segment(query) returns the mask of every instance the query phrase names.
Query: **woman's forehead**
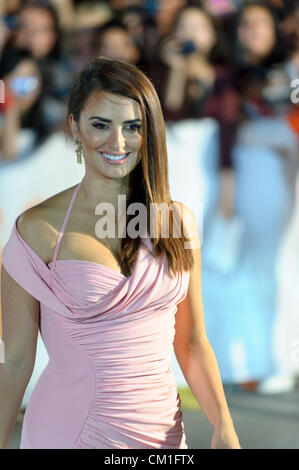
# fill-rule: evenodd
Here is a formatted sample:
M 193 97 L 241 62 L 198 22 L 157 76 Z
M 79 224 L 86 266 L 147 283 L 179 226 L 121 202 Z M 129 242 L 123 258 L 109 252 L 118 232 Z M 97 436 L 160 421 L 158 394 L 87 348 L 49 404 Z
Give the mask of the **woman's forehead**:
M 97 111 L 108 113 L 116 113 L 120 116 L 125 115 L 133 115 L 132 119 L 137 117 L 142 118 L 140 106 L 136 101 L 130 98 L 117 94 L 104 91 L 94 91 L 88 98 L 85 103 L 83 110 L 87 113 Z

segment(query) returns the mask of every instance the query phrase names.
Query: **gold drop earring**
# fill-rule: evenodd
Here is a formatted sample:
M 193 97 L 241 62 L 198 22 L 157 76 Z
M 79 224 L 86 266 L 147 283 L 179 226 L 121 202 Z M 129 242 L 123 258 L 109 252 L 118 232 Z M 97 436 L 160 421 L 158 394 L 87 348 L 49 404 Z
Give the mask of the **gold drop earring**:
M 83 151 L 82 144 L 79 138 L 77 138 L 75 142 L 76 142 L 77 146 L 76 150 L 75 151 L 77 155 L 77 162 L 78 164 L 82 164 L 82 155 Z

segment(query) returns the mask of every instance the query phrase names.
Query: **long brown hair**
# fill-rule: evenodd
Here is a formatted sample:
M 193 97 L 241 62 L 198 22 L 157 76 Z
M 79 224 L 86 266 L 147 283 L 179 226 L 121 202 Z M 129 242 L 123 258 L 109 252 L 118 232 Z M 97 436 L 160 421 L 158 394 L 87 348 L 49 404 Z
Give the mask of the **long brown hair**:
M 140 105 L 143 124 L 141 159 L 129 177 L 130 193 L 127 202 L 128 206 L 136 202 L 141 203 L 146 207 L 149 234 L 149 221 L 153 214 L 151 208 L 159 204 L 169 207 L 172 203 L 168 179 L 168 165 L 164 119 L 159 99 L 153 84 L 147 76 L 137 67 L 124 61 L 114 60 L 102 56 L 92 60 L 82 69 L 74 83 L 70 95 L 68 105 L 68 115 L 72 114 L 76 122 L 79 122 L 81 110 L 89 96 L 95 91 L 104 91 L 124 96 L 134 100 Z M 189 239 L 185 237 L 183 224 L 180 217 L 181 236 L 173 237 L 176 217 L 179 213 L 174 205 L 174 210 L 158 211 L 157 226 L 155 230 L 155 236 L 151 238 L 154 248 L 154 256 L 166 255 L 169 269 L 174 275 L 179 271 L 192 269 L 194 262 L 191 249 L 185 249 L 184 243 Z M 122 239 L 120 264 L 125 275 L 129 275 L 136 260 L 141 240 L 140 236 L 134 239 L 128 236 Z M 163 237 L 162 227 L 169 227 L 169 236 Z M 127 225 L 134 216 L 127 214 L 126 219 Z

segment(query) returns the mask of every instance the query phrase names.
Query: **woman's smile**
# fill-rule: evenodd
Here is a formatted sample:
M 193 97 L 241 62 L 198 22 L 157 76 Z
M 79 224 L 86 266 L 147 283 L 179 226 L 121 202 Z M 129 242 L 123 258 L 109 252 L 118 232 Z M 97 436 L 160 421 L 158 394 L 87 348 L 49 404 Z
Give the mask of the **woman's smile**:
M 102 152 L 98 152 L 100 155 L 102 157 L 108 162 L 112 164 L 116 164 L 119 165 L 126 161 L 131 152 L 126 153 L 122 154 L 111 154 Z

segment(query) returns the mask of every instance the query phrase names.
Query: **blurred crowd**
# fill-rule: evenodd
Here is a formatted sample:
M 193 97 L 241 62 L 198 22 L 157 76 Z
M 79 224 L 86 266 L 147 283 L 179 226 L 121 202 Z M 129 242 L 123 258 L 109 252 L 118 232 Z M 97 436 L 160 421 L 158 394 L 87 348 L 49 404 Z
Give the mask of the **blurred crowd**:
M 217 173 L 220 183 L 220 193 L 216 214 L 210 228 L 213 239 L 240 231 L 240 225 L 227 225 L 228 221 L 241 221 L 243 229 L 242 247 L 238 267 L 232 270 L 226 260 L 203 258 L 203 290 L 208 334 L 216 353 L 224 381 L 257 383 L 278 373 L 271 351 L 272 330 L 275 314 L 275 265 L 280 244 L 294 208 L 296 175 L 298 166 L 299 106 L 299 0 L 293 0 L 97 0 L 0 0 L 0 78 L 5 84 L 5 100 L 0 101 L 0 163 L 10 164 L 28 157 L 56 131 L 69 132 L 66 122 L 66 103 L 75 76 L 86 63 L 95 56 L 103 56 L 126 61 L 139 67 L 152 81 L 157 91 L 167 125 L 190 119 L 214 119 L 219 129 L 219 156 Z
M 177 121 L 190 118 L 214 117 L 220 125 L 221 156 L 220 168 L 224 170 L 232 167 L 231 153 L 240 123 L 258 116 L 276 116 L 284 114 L 294 131 L 298 133 L 298 108 L 294 89 L 294 104 L 290 99 L 290 82 L 299 76 L 299 6 L 296 0 L 267 0 L 263 1 L 221 0 L 115 0 L 107 1 L 49 0 L 0 0 L 0 77 L 6 86 L 6 100 L 1 105 L 0 159 L 10 161 L 19 158 L 16 135 L 22 130 L 31 131 L 30 145 L 37 146 L 54 131 L 65 125 L 66 101 L 75 76 L 85 63 L 94 56 L 101 55 L 127 61 L 141 68 L 152 80 L 158 92 L 166 121 Z

